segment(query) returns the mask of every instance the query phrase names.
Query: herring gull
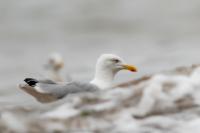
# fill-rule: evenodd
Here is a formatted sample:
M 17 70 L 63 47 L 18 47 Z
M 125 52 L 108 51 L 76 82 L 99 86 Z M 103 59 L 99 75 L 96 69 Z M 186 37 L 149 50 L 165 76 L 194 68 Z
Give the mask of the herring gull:
M 68 94 L 84 92 L 93 92 L 98 90 L 102 90 L 111 88 L 113 83 L 114 78 L 117 72 L 121 70 L 129 70 L 133 72 L 136 72 L 137 70 L 135 66 L 129 65 L 121 58 L 119 56 L 111 54 L 104 54 L 99 57 L 99 58 L 96 64 L 95 74 L 94 78 L 91 82 L 87 83 L 83 83 L 75 81 L 69 83 L 61 84 L 51 83 L 47 83 L 31 78 L 27 78 L 24 80 L 27 84 L 20 84 L 20 88 L 36 98 L 38 101 L 43 102 L 49 102 L 57 100 L 62 98 L 68 95 Z

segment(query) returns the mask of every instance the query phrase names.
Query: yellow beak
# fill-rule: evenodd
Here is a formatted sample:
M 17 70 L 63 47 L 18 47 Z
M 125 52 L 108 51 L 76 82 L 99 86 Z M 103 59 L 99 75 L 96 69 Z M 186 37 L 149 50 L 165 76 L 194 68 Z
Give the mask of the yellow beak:
M 137 72 L 137 68 L 135 66 L 129 65 L 123 65 L 124 69 L 134 72 Z

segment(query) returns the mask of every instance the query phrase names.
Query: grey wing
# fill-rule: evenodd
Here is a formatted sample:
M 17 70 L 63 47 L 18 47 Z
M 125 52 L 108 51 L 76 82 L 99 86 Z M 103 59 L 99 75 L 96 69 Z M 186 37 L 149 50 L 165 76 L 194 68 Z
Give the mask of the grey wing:
M 50 84 L 55 84 L 57 83 L 49 79 L 45 79 L 43 80 L 39 80 L 39 83 Z
M 45 93 L 51 94 L 58 98 L 61 98 L 69 94 L 75 93 L 88 92 L 93 92 L 99 90 L 96 86 L 88 83 L 70 82 L 72 83 L 64 84 L 66 85 L 58 84 L 48 84 L 40 83 L 39 86 L 41 90 L 42 88 L 42 91 L 47 92 Z

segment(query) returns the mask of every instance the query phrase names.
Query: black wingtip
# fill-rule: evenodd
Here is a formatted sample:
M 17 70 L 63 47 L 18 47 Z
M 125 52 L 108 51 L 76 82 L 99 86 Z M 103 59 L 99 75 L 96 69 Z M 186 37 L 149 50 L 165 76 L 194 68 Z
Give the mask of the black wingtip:
M 38 80 L 31 78 L 27 78 L 23 80 L 30 86 L 33 87 L 35 87 L 38 82 Z

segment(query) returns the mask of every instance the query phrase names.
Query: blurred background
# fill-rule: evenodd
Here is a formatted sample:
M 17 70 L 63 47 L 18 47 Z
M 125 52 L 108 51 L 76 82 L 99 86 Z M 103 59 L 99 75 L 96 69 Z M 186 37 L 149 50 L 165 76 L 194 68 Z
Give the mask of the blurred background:
M 17 85 L 26 77 L 32 77 L 39 76 L 43 70 L 42 65 L 46 62 L 46 58 L 53 52 L 58 52 L 63 55 L 65 60 L 66 70 L 74 79 L 88 81 L 93 77 L 96 60 L 102 53 L 114 53 L 124 58 L 129 64 L 133 64 L 137 66 L 139 71 L 136 75 L 128 72 L 120 72 L 116 78 L 117 83 L 122 82 L 140 77 L 144 75 L 171 69 L 177 66 L 186 66 L 199 63 L 200 37 L 200 1 L 196 0 L 168 0 L 164 1 L 158 0 L 70 0 L 22 0 L 18 1 L 14 0 L 0 0 L 0 93 L 0 102 L 4 103 L 15 99 L 23 101 L 21 96 L 30 97 L 18 90 Z

